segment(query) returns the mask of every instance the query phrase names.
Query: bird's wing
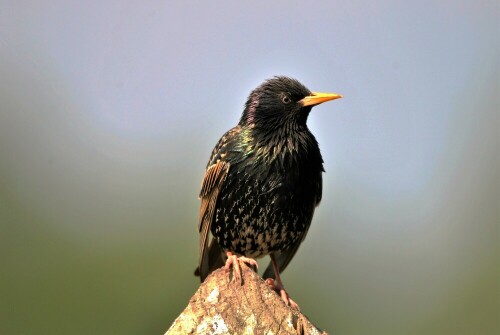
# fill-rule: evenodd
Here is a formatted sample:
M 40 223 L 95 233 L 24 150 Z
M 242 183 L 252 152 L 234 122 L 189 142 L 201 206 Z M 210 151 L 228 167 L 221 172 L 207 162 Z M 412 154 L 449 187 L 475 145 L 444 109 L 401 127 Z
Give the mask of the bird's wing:
M 220 160 L 217 161 L 217 162 L 209 166 L 206 171 L 204 176 L 200 193 L 201 204 L 198 228 L 200 235 L 200 244 L 199 265 L 198 272 L 202 280 L 207 276 L 210 270 L 209 258 L 209 251 L 212 247 L 208 248 L 208 236 L 213 219 L 214 214 L 219 192 L 229 170 L 230 163 Z

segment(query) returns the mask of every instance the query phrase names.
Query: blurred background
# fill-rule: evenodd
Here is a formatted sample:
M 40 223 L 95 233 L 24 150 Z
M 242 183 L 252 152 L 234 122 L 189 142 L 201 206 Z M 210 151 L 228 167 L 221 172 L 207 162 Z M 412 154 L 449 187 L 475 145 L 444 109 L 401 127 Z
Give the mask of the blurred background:
M 342 93 L 345 98 L 315 108 L 308 123 L 320 144 L 325 162 L 324 195 L 307 238 L 282 278 L 289 292 L 315 324 L 334 334 L 499 334 L 499 83 L 499 5 L 497 1 L 361 1 L 308 3 L 285 1 L 222 2 L 218 3 L 91 1 L 6 1 L 0 1 L 0 334 L 163 334 L 188 302 L 200 283 L 193 275 L 198 255 L 198 193 L 207 158 L 220 135 L 237 123 L 247 94 L 265 79 L 280 74 L 296 77 L 312 90 Z

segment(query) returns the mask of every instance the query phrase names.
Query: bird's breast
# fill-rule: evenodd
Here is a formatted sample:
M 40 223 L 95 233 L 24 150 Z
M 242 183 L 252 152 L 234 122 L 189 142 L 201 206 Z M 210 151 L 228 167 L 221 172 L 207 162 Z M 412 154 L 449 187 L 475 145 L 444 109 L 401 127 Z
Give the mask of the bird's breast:
M 288 249 L 301 238 L 306 231 L 311 221 L 315 202 L 315 186 L 321 177 L 322 164 L 306 164 L 298 157 L 290 154 L 267 159 L 260 159 L 256 156 L 247 159 L 242 163 L 231 166 L 229 173 L 221 190 L 216 207 L 214 221 L 212 225 L 212 232 L 224 249 L 251 257 L 259 257 L 275 251 Z

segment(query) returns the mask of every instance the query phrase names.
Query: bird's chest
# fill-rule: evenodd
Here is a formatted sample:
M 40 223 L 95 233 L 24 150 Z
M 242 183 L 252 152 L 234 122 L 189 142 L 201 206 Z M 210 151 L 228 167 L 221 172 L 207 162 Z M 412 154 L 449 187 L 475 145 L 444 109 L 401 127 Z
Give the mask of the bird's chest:
M 314 205 L 314 186 L 321 174 L 319 168 L 312 171 L 306 167 L 295 165 L 291 162 L 275 162 L 271 164 L 257 161 L 252 164 L 237 166 L 230 172 L 222 189 L 216 206 L 212 231 L 221 246 L 228 250 L 251 257 L 257 257 L 265 255 L 273 251 L 285 250 L 301 239 L 311 221 Z

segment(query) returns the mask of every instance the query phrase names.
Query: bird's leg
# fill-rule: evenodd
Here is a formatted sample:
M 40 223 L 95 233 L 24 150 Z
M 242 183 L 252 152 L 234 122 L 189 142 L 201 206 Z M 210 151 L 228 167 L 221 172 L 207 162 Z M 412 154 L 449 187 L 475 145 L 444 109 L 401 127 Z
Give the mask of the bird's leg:
M 229 251 L 226 252 L 227 256 L 227 259 L 225 265 L 226 272 L 230 270 L 231 266 L 233 266 L 234 270 L 233 276 L 242 284 L 243 284 L 243 280 L 241 274 L 241 266 L 239 262 L 243 262 L 249 266 L 256 271 L 258 267 L 257 263 L 254 259 L 242 256 L 238 257 L 238 256 Z
M 274 254 L 271 253 L 270 255 L 273 266 L 273 268 L 275 273 L 276 281 L 272 278 L 268 278 L 264 281 L 270 286 L 270 288 L 277 292 L 285 303 L 287 305 L 298 310 L 300 310 L 300 309 L 297 303 L 292 300 L 286 291 L 281 280 L 279 270 Z

